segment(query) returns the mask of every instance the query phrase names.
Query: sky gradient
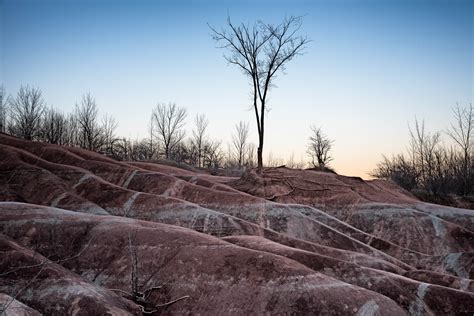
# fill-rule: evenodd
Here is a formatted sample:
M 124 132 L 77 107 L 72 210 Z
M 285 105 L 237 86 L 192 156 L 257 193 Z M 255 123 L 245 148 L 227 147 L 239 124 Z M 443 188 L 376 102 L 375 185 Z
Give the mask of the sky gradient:
M 421 0 L 405 1 L 388 0 L 382 1 L 117 1 L 108 0 L 96 1 L 79 0 L 48 1 L 0 0 L 0 79 L 9 94 L 15 94 L 21 85 L 32 85 L 40 88 L 48 104 L 70 113 L 83 94 L 89 92 L 95 97 L 101 113 L 114 115 L 119 124 L 117 134 L 133 138 L 146 137 L 151 110 L 159 102 L 174 102 L 188 109 L 188 129 L 190 133 L 194 114 L 204 113 L 210 120 L 209 132 L 212 137 L 224 141 L 224 150 L 239 120 L 250 122 L 252 141 L 257 144 L 256 123 L 251 109 L 250 88 L 246 78 L 236 67 L 227 64 L 212 38 L 207 23 L 218 28 L 225 25 L 227 14 L 236 22 L 252 23 L 258 19 L 276 24 L 288 15 L 305 15 L 301 32 L 312 40 L 305 53 L 289 63 L 285 74 L 279 74 L 269 98 L 270 110 L 266 118 L 265 159 L 271 151 L 274 157 L 287 158 L 293 153 L 296 160 L 307 159 L 306 150 L 311 124 L 320 125 L 329 137 L 335 140 L 332 165 L 338 173 L 367 177 L 382 154 L 391 155 L 405 150 L 409 137 L 407 124 L 417 118 L 424 119 L 428 130 L 444 130 L 451 119 L 451 108 L 458 102 L 465 105 L 473 100 L 473 1 L 425 1 Z

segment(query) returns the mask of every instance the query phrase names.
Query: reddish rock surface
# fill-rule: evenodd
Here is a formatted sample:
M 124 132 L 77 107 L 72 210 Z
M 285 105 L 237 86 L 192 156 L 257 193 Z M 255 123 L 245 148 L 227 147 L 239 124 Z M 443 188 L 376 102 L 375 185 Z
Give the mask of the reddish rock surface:
M 54 314 L 140 314 L 140 308 L 124 292 L 130 292 L 134 258 L 131 254 L 131 248 L 135 253 L 139 289 L 159 287 L 151 292 L 146 304 L 156 306 L 184 296 L 189 297 L 167 306 L 158 308 L 157 314 L 274 314 L 441 315 L 474 315 L 474 211 L 423 203 L 392 183 L 378 180 L 370 181 L 328 173 L 282 168 L 267 169 L 261 174 L 250 171 L 241 178 L 211 176 L 205 172 L 151 163 L 119 162 L 85 150 L 30 142 L 0 134 L 0 302 L 10 314 L 17 310 L 19 315 Z

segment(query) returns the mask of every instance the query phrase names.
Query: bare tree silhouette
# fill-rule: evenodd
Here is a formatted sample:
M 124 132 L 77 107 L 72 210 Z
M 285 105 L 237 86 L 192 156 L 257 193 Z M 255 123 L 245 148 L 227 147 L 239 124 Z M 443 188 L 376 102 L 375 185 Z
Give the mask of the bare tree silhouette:
M 195 118 L 195 128 L 192 133 L 193 135 L 192 142 L 196 150 L 197 160 L 197 166 L 202 168 L 203 164 L 203 156 L 204 148 L 206 144 L 206 132 L 209 122 L 204 114 L 199 115 L 198 113 Z
M 409 124 L 410 140 L 410 153 L 412 157 L 412 161 L 416 170 L 419 170 L 419 181 L 427 191 L 434 193 L 435 188 L 433 185 L 436 159 L 435 154 L 441 140 L 441 134 L 438 132 L 432 133 L 426 132 L 424 121 L 420 124 L 416 118 L 415 121 L 415 127 L 413 130 Z
M 52 107 L 45 110 L 44 114 L 44 118 L 42 123 L 41 134 L 43 140 L 52 144 L 57 144 L 61 145 L 64 144 L 67 125 L 67 120 L 63 113 L 56 109 Z
M 400 154 L 388 158 L 384 155 L 382 161 L 378 163 L 376 168 L 371 175 L 380 178 L 391 179 L 404 188 L 411 191 L 421 198 L 429 201 L 457 203 L 454 199 L 448 196 L 453 193 L 460 195 L 468 195 L 473 192 L 472 137 L 472 106 L 463 109 L 458 106 L 453 109 L 454 121 L 446 132 L 460 148 L 443 146 L 441 132 L 430 132 L 425 129 L 424 121 L 419 122 L 416 118 L 413 126 L 409 126 L 410 141 L 407 156 Z
M 91 150 L 96 151 L 103 145 L 102 131 L 99 125 L 98 110 L 95 99 L 89 94 L 83 95 L 81 105 L 76 104 L 76 108 L 75 119 L 77 120 L 78 126 L 79 142 L 81 147 Z
M 260 21 L 251 26 L 243 24 L 239 25 L 234 25 L 228 16 L 227 22 L 228 30 L 219 31 L 213 27 L 209 26 L 213 33 L 213 39 L 223 45 L 219 47 L 227 49 L 230 54 L 224 56 L 229 63 L 238 66 L 250 80 L 252 84 L 253 103 L 259 138 L 257 153 L 258 169 L 263 168 L 263 156 L 265 117 L 267 109 L 268 94 L 279 71 L 284 71 L 287 63 L 297 56 L 303 53 L 304 48 L 309 41 L 306 37 L 298 36 L 297 34 L 302 24 L 302 17 L 291 16 L 277 25 L 267 24 Z
M 474 144 L 473 145 L 474 129 L 474 110 L 471 102 L 467 108 L 461 108 L 458 103 L 453 109 L 454 123 L 453 122 L 447 132 L 447 133 L 455 142 L 460 148 L 463 156 L 462 165 L 462 194 L 466 195 L 469 191 L 472 179 L 472 159 Z
M 248 151 L 248 141 L 249 127 L 248 123 L 240 121 L 235 127 L 235 134 L 232 135 L 232 144 L 233 148 L 234 156 L 239 168 L 242 168 L 245 163 L 245 159 L 247 155 Z
M 310 137 L 307 152 L 311 159 L 311 163 L 314 167 L 325 168 L 329 162 L 333 159 L 330 153 L 333 144 L 333 140 L 331 140 L 322 132 L 321 128 L 313 125 L 311 126 L 312 134 Z
M 79 124 L 76 118 L 76 117 L 75 113 L 69 113 L 66 118 L 66 125 L 67 127 L 65 133 L 65 144 L 71 146 L 80 146 L 79 135 Z
M 16 98 L 9 98 L 10 116 L 10 123 L 8 129 L 11 134 L 29 140 L 34 140 L 40 137 L 41 120 L 45 109 L 45 103 L 42 96 L 42 91 L 37 88 L 26 86 L 27 87 L 22 86 L 18 92 Z
M 185 109 L 180 107 L 173 103 L 169 103 L 168 105 L 159 103 L 153 110 L 152 115 L 154 129 L 157 137 L 160 141 L 164 150 L 164 154 L 166 159 L 170 158 L 173 150 L 182 142 L 185 136 L 184 126 L 187 114 Z
M 115 153 L 114 149 L 115 145 L 118 140 L 116 136 L 115 135 L 115 131 L 118 125 L 116 121 L 113 117 L 109 115 L 105 115 L 102 120 L 103 141 L 104 146 L 103 151 L 108 155 L 112 155 L 112 157 Z

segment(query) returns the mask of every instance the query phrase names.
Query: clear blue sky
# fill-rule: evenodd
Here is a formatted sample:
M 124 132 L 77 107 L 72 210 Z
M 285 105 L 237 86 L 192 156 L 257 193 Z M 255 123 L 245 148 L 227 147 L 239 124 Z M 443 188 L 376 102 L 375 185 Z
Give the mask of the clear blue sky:
M 276 23 L 289 15 L 305 15 L 301 33 L 309 36 L 312 40 L 304 55 L 289 63 L 285 74 L 275 80 L 277 87 L 271 91 L 264 150 L 284 159 L 294 152 L 295 159 L 306 158 L 305 150 L 311 124 L 320 125 L 335 142 L 333 165 L 339 173 L 365 177 L 382 155 L 404 151 L 408 140 L 407 123 L 416 117 L 425 119 L 428 130 L 437 130 L 446 128 L 454 103 L 468 104 L 473 98 L 473 1 L 380 0 L 376 1 L 165 1 L 85 1 L 0 0 L 0 79 L 8 93 L 14 94 L 23 83 L 41 88 L 47 103 L 70 112 L 83 93 L 90 92 L 95 96 L 101 112 L 113 115 L 119 122 L 118 134 L 133 138 L 146 136 L 151 109 L 158 102 L 174 102 L 188 109 L 188 130 L 192 129 L 192 118 L 197 113 L 204 113 L 209 117 L 212 136 L 225 142 L 229 140 L 235 124 L 240 120 L 250 122 L 255 144 L 257 140 L 253 113 L 248 111 L 250 103 L 248 82 L 239 70 L 227 64 L 211 38 L 207 23 L 217 27 L 224 26 L 228 13 L 234 22 L 252 22 L 258 19 Z

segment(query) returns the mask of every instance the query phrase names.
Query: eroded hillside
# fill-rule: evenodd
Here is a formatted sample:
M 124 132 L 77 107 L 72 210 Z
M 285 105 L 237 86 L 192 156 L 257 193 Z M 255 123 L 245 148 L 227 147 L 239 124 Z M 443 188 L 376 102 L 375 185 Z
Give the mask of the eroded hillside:
M 472 315 L 474 311 L 474 211 L 423 203 L 391 183 L 379 180 L 371 181 L 314 171 L 280 168 L 266 169 L 261 175 L 250 171 L 241 178 L 221 177 L 158 164 L 118 162 L 98 154 L 79 149 L 29 142 L 1 134 L 0 141 L 0 240 L 2 255 L 0 261 L 0 301 L 9 313 L 38 314 L 141 314 L 140 308 L 130 297 L 132 275 L 135 270 L 140 291 L 152 288 L 147 298 L 147 309 L 163 314 L 249 314 L 253 313 L 393 315 Z M 173 304 L 159 305 L 185 297 Z

